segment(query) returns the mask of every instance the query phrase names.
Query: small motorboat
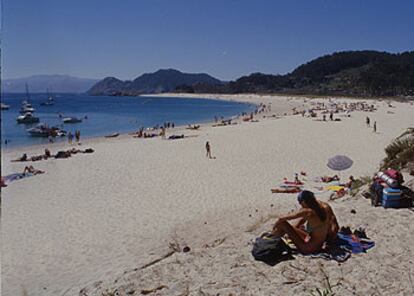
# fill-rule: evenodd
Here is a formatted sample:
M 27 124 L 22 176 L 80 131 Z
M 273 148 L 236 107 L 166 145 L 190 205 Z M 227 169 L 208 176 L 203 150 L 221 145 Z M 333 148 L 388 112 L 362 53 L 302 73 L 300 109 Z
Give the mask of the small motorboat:
M 27 131 L 31 136 L 38 137 L 47 137 L 52 136 L 50 137 L 65 136 L 67 132 L 57 127 L 51 127 L 49 128 L 46 124 L 42 123 L 40 124 L 39 124 L 35 127 L 28 129 Z
M 1 104 L 1 110 L 7 110 L 11 107 L 9 105 L 2 103 Z
M 41 106 L 50 106 L 54 105 L 54 101 L 53 97 L 50 96 L 47 100 L 48 101 L 40 103 Z
M 17 123 L 29 124 L 36 123 L 37 123 L 41 120 L 37 117 L 33 116 L 33 114 L 29 112 L 22 115 L 18 116 L 16 120 L 17 120 Z
M 27 132 L 32 136 L 37 137 L 48 137 L 50 134 L 50 129 L 45 124 L 41 123 L 35 127 L 28 129 L 27 128 Z
M 82 119 L 81 119 L 74 117 L 65 117 L 67 118 L 63 118 L 62 121 L 65 123 L 78 123 L 82 122 Z
M 22 106 L 25 106 L 32 107 L 32 106 L 27 100 L 23 100 L 22 102 Z

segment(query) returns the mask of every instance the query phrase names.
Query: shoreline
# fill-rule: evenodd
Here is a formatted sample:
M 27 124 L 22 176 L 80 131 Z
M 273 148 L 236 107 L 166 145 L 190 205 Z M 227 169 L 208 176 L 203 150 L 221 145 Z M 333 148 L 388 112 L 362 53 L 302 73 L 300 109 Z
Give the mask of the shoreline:
M 246 275 L 257 268 L 266 273 L 270 272 L 250 259 L 247 241 L 255 236 L 258 230 L 265 226 L 267 218 L 297 207 L 294 195 L 270 194 L 270 189 L 282 181 L 284 177 L 292 178 L 294 173 L 303 170 L 309 172 L 309 177 L 333 173 L 326 166 L 326 159 L 337 153 L 346 154 L 354 160 L 354 166 L 341 177 L 351 174 L 357 177 L 371 175 L 384 155 L 384 147 L 405 128 L 414 124 L 412 117 L 413 107 L 397 102 L 395 108 L 389 109 L 381 102 L 377 102 L 379 109 L 376 113 L 354 112 L 350 118 L 341 117 L 341 122 L 323 122 L 300 116 L 286 116 L 275 118 L 263 118 L 264 113 L 257 116 L 258 121 L 214 128 L 206 124 L 197 131 L 185 130 L 194 137 L 171 141 L 156 139 L 135 139 L 127 136 L 110 139 L 102 138 L 94 143 L 95 154 L 75 156 L 67 160 L 49 160 L 36 162 L 36 167 L 45 170 L 45 174 L 17 181 L 2 190 L 3 204 L 3 224 L 5 293 L 22 286 L 33 295 L 61 295 L 67 290 L 69 295 L 77 294 L 84 287 L 91 292 L 86 295 L 101 295 L 104 290 L 120 286 L 113 279 L 120 278 L 122 283 L 129 283 L 122 275 L 134 277 L 133 269 L 144 266 L 171 251 L 170 244 L 187 245 L 191 248 L 190 254 L 175 253 L 163 263 L 156 264 L 139 277 L 147 275 L 148 287 L 164 284 L 156 271 L 169 270 L 176 261 L 188 261 L 192 283 L 208 285 L 190 269 L 203 262 L 198 256 L 205 254 L 215 259 L 205 265 L 208 271 L 215 267 L 223 271 L 235 264 L 249 264 Z M 347 200 L 337 200 L 332 205 L 342 225 L 352 220 Z M 9 163 L 17 152 L 6 152 L 2 156 L 5 172 L 18 172 L 24 163 Z M 159 291 L 160 295 L 171 295 L 174 283 L 185 281 L 181 271 L 167 275 L 169 289 Z M 364 119 L 367 114 L 379 121 L 379 133 L 374 133 L 365 127 Z M 366 202 L 359 200 L 357 213 L 377 213 Z M 204 145 L 207 140 L 211 142 L 214 159 L 210 160 L 205 157 Z M 216 274 L 224 280 L 205 277 L 223 284 L 233 278 L 220 272 Z M 381 223 L 368 216 L 365 220 L 377 232 Z M 369 253 L 344 268 L 356 263 L 358 267 L 372 257 Z M 258 278 L 241 278 L 250 288 Z M 232 259 L 219 264 L 222 250 Z M 364 220 L 364 215 L 357 215 L 353 225 Z M 288 266 L 280 265 L 273 269 L 277 271 Z M 259 226 L 250 232 L 245 231 L 255 225 Z M 226 292 L 224 285 L 216 291 Z M 263 279 L 259 276 L 259 283 L 266 285 Z M 373 238 L 378 240 L 381 235 L 376 233 Z M 271 108 L 278 108 L 274 100 Z M 287 106 L 292 102 L 285 98 Z M 216 246 L 207 249 L 203 245 Z M 297 103 L 304 104 L 302 97 Z M 250 95 L 256 100 L 264 99 Z M 390 109 L 396 114 L 387 114 Z M 383 263 L 390 259 L 388 254 Z M 95 285 L 98 280 L 104 281 Z
M 52 143 L 36 144 L 24 145 L 20 145 L 12 147 L 8 146 L 8 147 L 3 144 L 1 146 L 2 151 L 7 152 L 14 152 L 16 151 L 23 152 L 26 150 L 32 151 L 30 150 L 46 149 L 44 148 L 52 149 L 57 147 L 58 149 L 65 147 L 65 144 L 69 145 L 67 142 L 66 137 L 62 137 L 66 140 Z M 88 137 L 82 137 L 82 142 L 91 143 L 92 146 L 94 142 L 98 142 L 103 139 L 105 139 L 105 136 L 92 136 Z M 174 96 L 174 94 L 168 95 L 162 95 L 164 94 L 156 95 L 152 95 L 145 95 L 142 97 L 156 97 L 187 98 L 182 96 Z M 228 101 L 241 103 L 255 105 L 256 107 L 259 105 L 253 102 L 240 101 L 232 99 L 227 100 L 225 98 L 224 101 Z M 211 124 L 215 121 L 213 119 L 205 121 L 191 123 L 195 124 L 206 125 Z M 118 138 L 129 135 L 132 131 L 130 132 L 120 132 Z M 178 130 L 183 129 L 189 125 L 178 125 L 173 129 Z M 214 100 L 216 98 L 209 98 L 200 96 L 195 97 L 195 99 L 210 99 Z M 69 147 L 77 147 L 77 145 L 72 145 Z M 240 114 L 236 114 L 233 116 L 237 116 Z M 216 99 L 219 100 L 224 100 L 222 99 Z
M 256 94 L 241 95 L 201 94 L 187 94 L 165 93 L 160 94 L 148 94 L 142 97 L 182 98 L 206 99 L 228 101 L 254 105 L 257 107 L 262 103 L 266 102 L 267 104 L 273 102 L 273 96 L 259 96 L 258 98 Z M 45 148 L 52 149 L 64 149 L 79 146 L 75 144 L 70 145 L 66 140 L 52 143 L 37 144 L 11 147 L 5 147 L 2 144 L 2 151 L 5 153 L 9 153 L 18 152 L 23 153 L 26 151 L 39 151 L 40 149 L 44 150 Z M 82 137 L 81 143 L 87 145 L 92 145 L 108 139 L 103 136 L 92 136 L 90 137 Z M 203 122 L 196 122 L 192 124 L 198 124 L 202 126 L 210 125 L 214 123 L 214 119 Z M 185 130 L 188 125 L 179 125 L 174 127 L 174 131 L 178 131 Z M 126 136 L 130 136 L 130 133 L 119 133 L 118 139 L 125 138 Z M 275 115 L 280 116 L 287 111 L 292 111 L 287 109 L 284 109 Z M 291 100 L 299 99 L 301 100 L 304 98 L 291 97 L 287 97 Z M 264 112 L 261 114 L 267 116 L 273 112 Z M 238 114 L 234 114 L 238 117 L 233 121 L 240 122 Z M 282 96 L 281 96 L 281 98 L 287 98 Z
M 306 102 L 309 100 L 325 100 L 331 98 L 344 101 L 361 101 L 370 100 L 379 102 L 393 100 L 388 98 L 365 98 L 338 96 L 319 96 L 315 95 L 311 96 L 301 95 L 265 94 L 202 94 L 180 93 L 162 93 L 158 94 L 146 94 L 141 96 L 144 97 L 182 98 L 207 99 L 251 104 L 257 107 L 262 104 L 276 103 L 275 99 L 279 98 L 280 100 L 296 101 L 300 100 Z M 2 149 L 5 153 L 18 151 L 19 152 L 29 151 L 43 149 L 64 148 L 69 145 L 66 140 L 52 143 L 21 145 L 13 147 L 5 147 L 2 144 Z M 92 136 L 90 137 L 82 137 L 82 144 L 92 145 L 97 142 L 105 140 L 105 136 Z M 259 115 L 269 116 L 271 114 L 277 116 L 289 115 L 290 109 L 291 105 L 289 108 L 276 112 L 278 113 L 266 111 Z M 203 122 L 195 122 L 191 124 L 199 124 L 202 126 L 214 124 L 214 119 Z M 189 125 L 178 125 L 173 129 L 178 131 L 186 128 Z M 129 135 L 130 133 L 121 132 L 117 138 L 121 138 Z M 307 109 L 304 107 L 300 109 L 299 104 L 295 107 L 299 110 Z M 74 144 L 68 147 L 78 147 Z M 237 113 L 237 119 L 233 121 L 239 122 Z

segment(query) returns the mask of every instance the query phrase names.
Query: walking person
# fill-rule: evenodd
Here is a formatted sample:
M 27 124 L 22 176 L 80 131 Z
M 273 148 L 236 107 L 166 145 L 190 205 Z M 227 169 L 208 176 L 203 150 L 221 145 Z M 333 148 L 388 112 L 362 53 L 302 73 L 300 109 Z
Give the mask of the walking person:
M 366 119 L 366 123 L 367 127 L 370 127 L 370 119 L 367 115 Z
M 374 121 L 373 128 L 373 132 L 376 133 L 377 132 L 377 128 L 376 121 Z
M 210 160 L 212 158 L 211 153 L 211 149 L 209 141 L 207 141 L 206 144 L 206 157 L 209 157 Z

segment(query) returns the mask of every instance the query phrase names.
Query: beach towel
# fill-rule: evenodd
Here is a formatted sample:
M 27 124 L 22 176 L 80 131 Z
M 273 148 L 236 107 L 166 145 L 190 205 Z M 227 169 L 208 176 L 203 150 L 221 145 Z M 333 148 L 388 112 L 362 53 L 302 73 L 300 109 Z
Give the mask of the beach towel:
M 336 245 L 341 248 L 345 249 L 354 254 L 357 254 L 365 252 L 375 246 L 375 242 L 369 239 L 360 238 L 354 234 L 345 234 L 339 233 L 337 234 L 337 238 Z
M 375 242 L 369 239 L 361 238 L 353 234 L 346 234 L 338 233 L 337 238 L 335 244 L 325 247 L 322 251 L 310 254 L 298 254 L 309 257 L 314 258 L 321 258 L 327 260 L 334 260 L 340 263 L 344 262 L 350 258 L 352 254 L 357 254 L 364 253 L 368 250 L 375 246 Z M 297 250 L 293 243 L 290 239 L 284 241 L 294 250 Z
M 25 173 L 27 174 L 19 173 L 15 173 L 3 177 L 5 184 L 10 183 L 10 182 L 22 179 L 26 177 L 29 177 L 35 175 L 32 173 Z
M 334 260 L 340 263 L 342 263 L 349 259 L 351 256 L 351 252 L 348 251 L 338 246 L 333 246 L 318 253 L 314 253 L 307 255 L 313 258 L 321 258 L 327 260 Z
M 325 190 L 336 191 L 334 192 L 343 190 L 346 188 L 343 186 L 335 185 L 332 185 L 325 187 Z
M 282 188 L 301 188 L 305 187 L 303 185 L 299 185 L 285 184 L 280 184 L 279 187 Z

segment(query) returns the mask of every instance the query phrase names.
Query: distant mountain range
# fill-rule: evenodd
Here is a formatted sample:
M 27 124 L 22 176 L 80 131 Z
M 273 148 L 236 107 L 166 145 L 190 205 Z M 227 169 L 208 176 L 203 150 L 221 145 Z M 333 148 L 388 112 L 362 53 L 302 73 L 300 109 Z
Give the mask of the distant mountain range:
M 185 73 L 172 69 L 161 69 L 153 73 L 147 73 L 142 75 L 131 81 L 122 81 L 114 77 L 107 77 L 95 84 L 88 92 L 88 94 L 95 95 L 136 95 L 154 93 L 158 93 L 174 91 L 178 88 L 182 87 L 186 85 L 205 84 L 214 86 L 222 84 L 221 81 L 207 74 L 202 73 L 196 74 Z
M 195 74 L 185 73 L 172 69 L 162 69 L 152 73 L 146 73 L 131 81 L 123 81 L 113 77 L 107 77 L 102 80 L 86 79 L 77 78 L 64 75 L 42 75 L 2 81 L 3 92 L 25 92 L 25 83 L 29 83 L 30 92 L 44 92 L 48 89 L 52 92 L 66 92 L 81 93 L 86 92 L 91 95 L 136 95 L 152 93 L 173 92 L 200 93 L 226 93 L 230 94 L 245 93 L 272 93 L 295 94 L 334 95 L 359 96 L 414 96 L 414 52 L 407 52 L 396 54 L 374 51 L 343 51 L 320 57 L 298 67 L 290 73 L 283 75 L 256 73 L 241 77 L 233 81 L 223 82 L 207 74 Z
M 276 93 L 299 94 L 333 95 L 368 96 L 414 96 L 414 52 L 407 52 L 396 54 L 374 51 L 344 51 L 320 57 L 298 67 L 292 72 L 285 75 L 276 75 L 255 73 L 221 85 L 209 85 L 204 83 L 184 86 L 176 89 L 180 92 L 209 93 Z
M 70 93 L 84 93 L 94 85 L 99 79 L 93 79 L 79 78 L 66 75 L 36 75 L 32 76 L 23 78 L 2 80 L 2 92 L 7 93 L 25 93 L 25 85 L 27 82 L 30 93 L 45 93 L 49 89 L 50 92 Z

